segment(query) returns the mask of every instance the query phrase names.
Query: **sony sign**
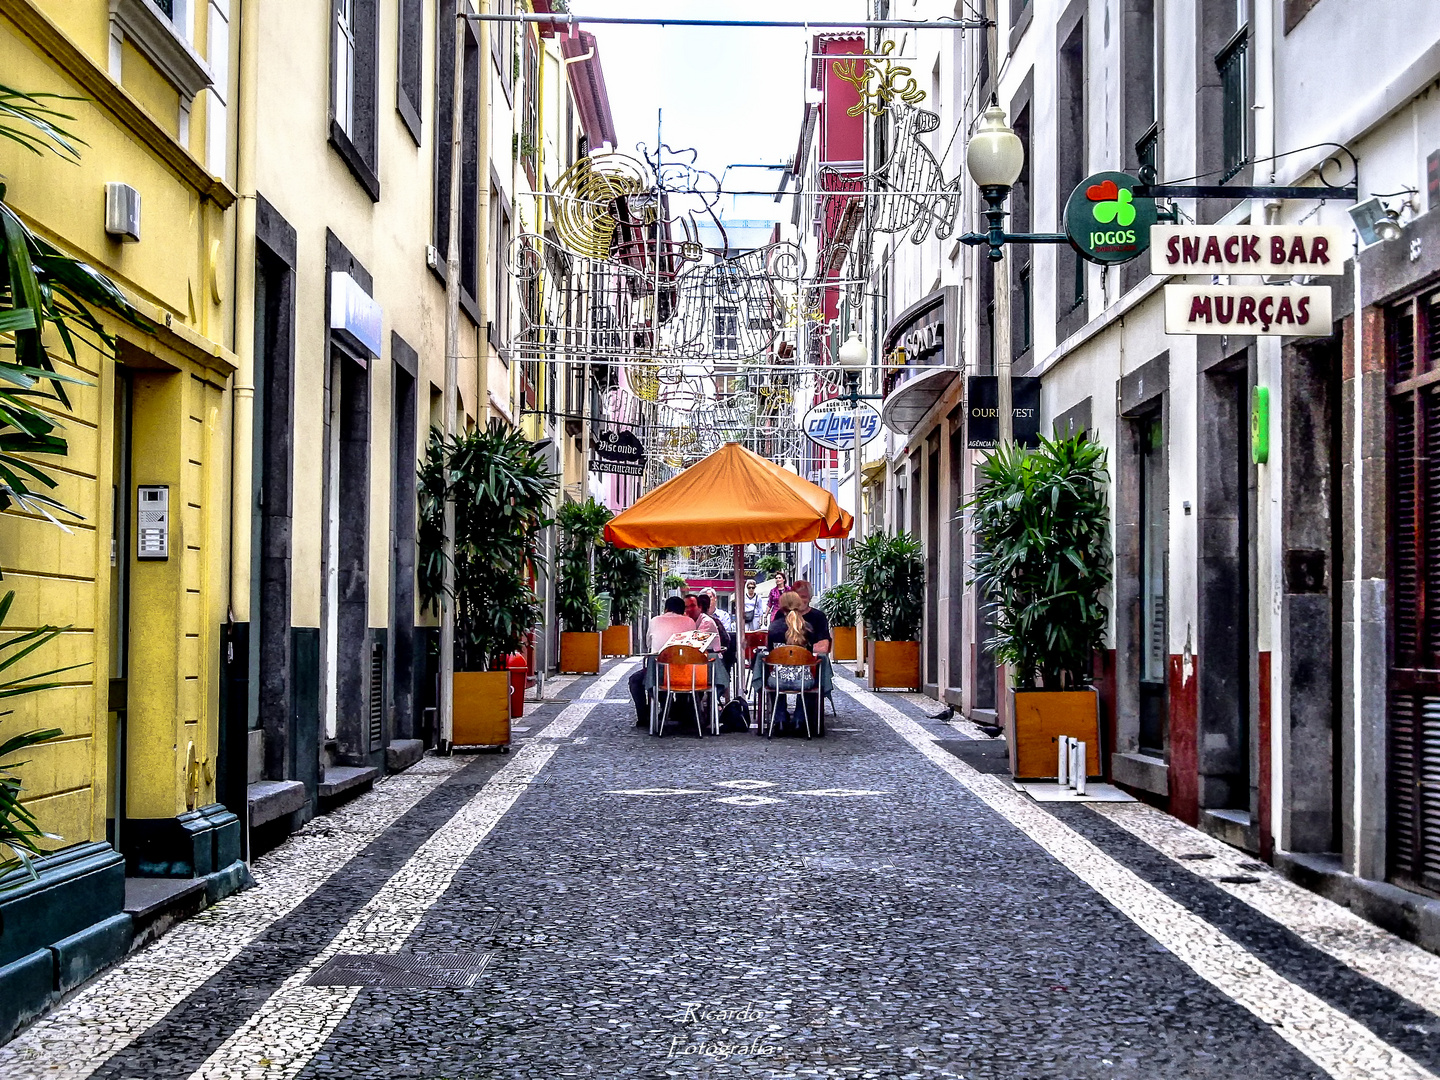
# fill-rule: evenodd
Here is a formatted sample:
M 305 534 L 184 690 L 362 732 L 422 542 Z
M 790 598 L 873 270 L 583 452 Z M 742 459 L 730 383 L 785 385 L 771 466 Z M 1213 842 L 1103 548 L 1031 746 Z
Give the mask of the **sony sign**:
M 814 406 L 803 418 L 802 429 L 807 437 L 821 447 L 839 451 L 853 450 L 855 443 L 855 427 L 858 420 L 862 446 L 877 436 L 880 430 L 880 418 L 873 408 L 863 403 L 857 403 L 853 408 L 842 399 L 829 399 Z

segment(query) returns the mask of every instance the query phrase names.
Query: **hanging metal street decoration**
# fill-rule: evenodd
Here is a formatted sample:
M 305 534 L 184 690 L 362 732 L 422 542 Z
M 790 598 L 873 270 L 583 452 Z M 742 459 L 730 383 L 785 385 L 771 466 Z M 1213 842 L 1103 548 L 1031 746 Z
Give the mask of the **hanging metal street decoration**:
M 1065 231 L 1075 249 L 1087 260 L 1102 264 L 1122 263 L 1138 258 L 1151 244 L 1151 230 L 1158 220 L 1153 199 L 1136 197 L 1133 190 L 1140 184 L 1139 179 L 1122 172 L 1107 171 L 1095 174 L 1082 181 L 1069 196 L 1064 211 Z
M 853 406 L 847 401 L 837 398 L 819 402 L 804 415 L 801 425 L 805 435 L 811 442 L 830 450 L 847 451 L 854 449 L 856 424 L 859 424 L 861 444 L 867 444 L 880 434 L 881 426 L 879 414 L 868 403 L 858 402 Z

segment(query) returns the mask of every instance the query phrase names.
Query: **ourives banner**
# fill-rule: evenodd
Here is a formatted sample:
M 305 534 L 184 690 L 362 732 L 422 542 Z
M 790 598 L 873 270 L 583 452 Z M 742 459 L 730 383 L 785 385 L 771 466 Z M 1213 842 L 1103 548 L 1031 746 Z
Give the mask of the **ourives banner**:
M 967 382 L 967 447 L 987 449 L 999 446 L 998 376 L 971 376 Z M 1040 418 L 1040 379 L 1033 377 L 1012 377 L 1012 423 L 1015 442 L 1033 448 L 1039 446 Z

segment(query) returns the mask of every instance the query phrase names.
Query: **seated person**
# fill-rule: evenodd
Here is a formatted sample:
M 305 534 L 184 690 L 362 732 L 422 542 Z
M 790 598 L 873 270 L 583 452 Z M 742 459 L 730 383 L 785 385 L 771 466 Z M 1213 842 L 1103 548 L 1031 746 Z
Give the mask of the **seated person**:
M 795 581 L 791 590 L 801 597 L 803 605 L 800 609 L 802 616 L 813 632 L 813 642 L 812 651 L 818 655 L 830 653 L 832 645 L 831 628 L 825 613 L 819 609 L 809 606 L 813 595 L 812 587 L 808 581 L 802 579 Z
M 696 596 L 697 605 L 702 613 L 710 618 L 717 625 L 719 650 L 723 653 L 725 663 L 727 667 L 733 666 L 735 659 L 735 640 L 724 621 L 718 616 L 722 613 L 714 612 L 714 603 L 713 590 L 709 590 Z
M 719 652 L 724 650 L 718 623 L 700 606 L 701 594 L 687 593 L 684 596 L 684 614 L 693 620 L 695 630 L 716 635 L 715 640 L 711 643 L 709 651 Z
M 696 629 L 695 621 L 685 615 L 685 601 L 678 596 L 666 597 L 664 613 L 650 619 L 647 630 L 648 653 L 654 654 L 659 653 L 676 633 L 692 631 Z M 637 726 L 646 727 L 649 723 L 649 696 L 644 685 L 645 677 L 645 665 L 628 678 L 629 689 L 637 711 Z
M 778 696 L 775 715 L 776 721 L 782 732 L 791 733 L 798 730 L 802 716 L 808 717 L 811 713 L 810 694 L 815 697 L 814 714 L 818 717 L 819 673 L 808 667 L 775 666 L 766 668 L 766 692 Z M 816 629 L 803 615 L 804 599 L 798 592 L 790 591 L 781 596 L 779 614 L 769 628 L 768 643 L 770 650 L 786 644 L 803 647 L 815 654 L 828 651 L 828 637 L 822 641 L 816 637 Z M 799 694 L 798 708 L 804 712 L 791 719 L 788 704 L 789 694 Z M 762 717 L 762 723 L 767 722 L 769 717 Z M 823 643 L 827 650 L 819 649 Z

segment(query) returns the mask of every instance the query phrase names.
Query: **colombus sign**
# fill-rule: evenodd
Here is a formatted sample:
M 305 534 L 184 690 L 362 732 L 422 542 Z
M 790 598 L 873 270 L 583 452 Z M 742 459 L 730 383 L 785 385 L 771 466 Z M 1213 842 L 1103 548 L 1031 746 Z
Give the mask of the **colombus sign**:
M 1224 227 L 1156 226 L 1151 235 L 1151 272 L 1158 275 L 1196 274 L 1315 275 L 1342 275 L 1348 242 L 1344 230 L 1336 227 L 1278 227 L 1246 226 Z
M 1109 264 L 1128 262 L 1142 254 L 1151 243 L 1151 230 L 1157 220 L 1153 199 L 1135 197 L 1132 189 L 1140 183 L 1137 178 L 1121 172 L 1104 172 L 1088 177 L 1072 193 L 1066 203 L 1064 213 L 1065 232 L 1080 255 L 1093 262 Z
M 1172 285 L 1165 288 L 1165 331 L 1172 335 L 1241 335 L 1328 336 L 1331 332 L 1331 295 L 1329 287 L 1182 285 Z
M 804 417 L 802 428 L 809 439 L 824 448 L 841 451 L 854 450 L 856 423 L 860 425 L 859 432 L 862 445 L 866 444 L 880 432 L 880 416 L 869 406 L 858 402 L 853 409 L 842 399 L 829 399 L 814 406 Z

